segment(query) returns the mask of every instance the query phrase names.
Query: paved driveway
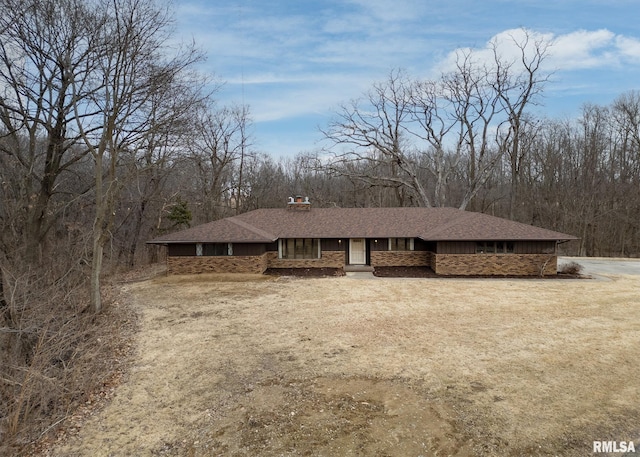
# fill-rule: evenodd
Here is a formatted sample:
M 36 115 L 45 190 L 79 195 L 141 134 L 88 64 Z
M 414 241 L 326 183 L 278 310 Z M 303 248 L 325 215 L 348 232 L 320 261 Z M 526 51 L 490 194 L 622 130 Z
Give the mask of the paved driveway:
M 640 259 L 606 258 L 570 257 L 559 257 L 558 261 L 559 269 L 563 263 L 574 261 L 583 266 L 582 274 L 593 275 L 640 275 Z

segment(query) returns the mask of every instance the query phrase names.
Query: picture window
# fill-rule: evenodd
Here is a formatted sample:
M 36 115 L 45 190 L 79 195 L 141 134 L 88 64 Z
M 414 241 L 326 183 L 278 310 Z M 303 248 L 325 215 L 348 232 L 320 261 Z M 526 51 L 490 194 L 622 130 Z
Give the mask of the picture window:
M 320 239 L 302 238 L 290 239 L 284 239 L 280 240 L 280 253 L 279 257 L 283 259 L 316 259 L 320 258 Z

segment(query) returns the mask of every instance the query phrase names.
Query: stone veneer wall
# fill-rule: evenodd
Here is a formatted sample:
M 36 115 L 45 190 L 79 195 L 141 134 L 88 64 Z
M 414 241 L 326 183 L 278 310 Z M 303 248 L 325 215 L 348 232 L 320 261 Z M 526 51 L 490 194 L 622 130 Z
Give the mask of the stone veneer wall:
M 432 267 L 437 274 L 442 275 L 493 275 L 498 276 L 503 275 L 540 276 L 540 269 L 546 264 L 543 275 L 557 275 L 557 256 L 546 254 L 498 254 L 494 255 L 486 254 L 435 254 Z
M 257 256 L 169 256 L 167 259 L 167 268 L 169 274 L 188 274 L 211 273 L 248 273 L 261 274 L 267 269 L 267 253 Z
M 267 252 L 267 267 L 270 268 L 343 268 L 345 264 L 345 255 L 344 251 L 322 251 L 320 259 L 278 259 L 278 252 Z
M 430 266 L 429 252 L 425 251 L 371 251 L 370 256 L 371 266 L 375 267 L 392 266 Z

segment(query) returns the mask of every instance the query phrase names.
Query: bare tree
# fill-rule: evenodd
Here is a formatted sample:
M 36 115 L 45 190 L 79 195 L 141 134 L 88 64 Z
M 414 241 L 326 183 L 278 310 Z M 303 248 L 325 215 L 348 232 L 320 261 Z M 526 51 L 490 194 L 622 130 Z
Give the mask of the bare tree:
M 619 140 L 620 144 L 616 151 L 616 155 L 614 160 L 614 164 L 617 168 L 614 172 L 624 184 L 636 183 L 640 176 L 640 92 L 636 91 L 632 91 L 621 95 L 615 100 L 612 107 L 612 111 L 613 121 L 616 129 L 619 133 Z
M 541 40 L 531 40 L 528 32 L 523 30 L 524 39 L 510 37 L 521 58 L 513 62 L 500 54 L 501 43 L 495 41 L 491 44 L 493 62 L 481 53 L 468 50 L 456 51 L 453 69 L 444 73 L 439 79 L 411 82 L 403 72 L 394 70 L 384 84 L 375 84 L 365 98 L 343 107 L 323 133 L 334 155 L 328 165 L 333 172 L 359 180 L 373 186 L 386 186 L 394 189 L 401 203 L 404 191 L 421 206 L 452 204 L 446 187 L 454 179 L 459 185 L 456 205 L 463 210 L 467 208 L 494 172 L 506 150 L 513 159 L 512 175 L 515 183 L 520 155 L 519 136 L 526 118 L 526 110 L 535 100 L 548 76 L 542 73 L 542 65 L 549 44 Z
M 82 86 L 73 93 L 72 81 L 86 80 L 89 76 L 91 48 L 86 34 L 90 13 L 79 0 L 44 1 L 26 0 L 1 0 L 0 36 L 0 118 L 3 139 L 0 143 L 0 168 L 13 169 L 12 177 L 4 173 L 3 182 L 13 186 L 23 208 L 22 214 L 13 214 L 25 219 L 25 227 L 21 239 L 25 257 L 34 262 L 42 253 L 38 251 L 43 245 L 47 233 L 64 207 L 51 208 L 50 203 L 58 189 L 59 179 L 88 152 L 86 148 L 78 147 L 78 133 L 73 127 L 73 114 L 72 103 L 81 103 L 91 94 Z
M 87 84 L 91 84 L 91 100 L 84 103 L 74 99 L 73 111 L 76 122 L 76 127 L 95 162 L 95 216 L 93 224 L 93 241 L 91 279 L 91 307 L 98 313 L 101 309 L 100 276 L 102 272 L 104 246 L 111 234 L 117 197 L 122 186 L 118 173 L 122 161 L 127 158 L 135 158 L 145 136 L 159 122 L 165 123 L 174 116 L 171 110 L 166 110 L 164 120 L 152 115 L 154 95 L 160 93 L 177 78 L 194 62 L 199 59 L 199 55 L 192 47 L 179 51 L 175 57 L 169 57 L 167 43 L 171 18 L 166 9 L 158 8 L 153 0 L 112 0 L 100 10 L 91 26 L 96 44 L 92 48 L 92 76 L 91 80 L 73 81 L 74 94 Z
M 154 226 L 149 215 L 163 199 L 167 183 L 176 163 L 184 154 L 184 150 L 176 145 L 187 143 L 194 134 L 193 126 L 196 122 L 196 107 L 203 104 L 207 96 L 198 80 L 193 78 L 175 78 L 151 96 L 148 113 L 152 127 L 143 134 L 132 166 L 128 167 L 131 176 L 123 183 L 123 190 L 115 212 L 123 214 L 113 232 L 113 237 L 119 237 L 120 252 L 119 257 L 126 257 L 128 266 L 134 266 L 138 249 L 146 237 L 154 236 Z
M 426 189 L 420 179 L 416 165 L 409 157 L 409 136 L 406 130 L 411 117 L 411 85 L 402 71 L 393 71 L 384 83 L 375 84 L 364 100 L 354 101 L 349 105 L 343 106 L 337 116 L 322 133 L 331 145 L 331 150 L 335 151 L 329 166 L 333 172 L 359 180 L 373 186 L 380 185 L 394 189 L 401 205 L 405 203 L 401 192 L 407 190 L 411 191 L 409 198 L 414 199 L 419 206 L 430 206 L 431 202 Z M 356 163 L 367 164 L 362 167 Z
M 443 76 L 443 84 L 445 97 L 450 104 L 452 112 L 457 123 L 458 135 L 456 142 L 456 148 L 460 148 L 455 154 L 467 158 L 460 163 L 466 163 L 464 193 L 458 208 L 466 209 L 479 190 L 489 177 L 499 159 L 499 152 L 495 145 L 495 126 L 501 113 L 501 108 L 498 103 L 499 95 L 488 82 L 489 69 L 483 64 L 475 61 L 473 55 L 467 51 L 462 51 L 457 54 L 455 70 Z
M 249 114 L 249 110 L 247 106 L 241 106 L 233 109 L 233 119 L 237 127 L 236 139 L 238 146 L 239 157 L 237 161 L 237 170 L 235 174 L 237 177 L 234 189 L 235 215 L 248 210 L 247 202 L 250 192 L 246 186 L 245 175 L 245 166 L 248 160 L 254 157 L 254 153 L 251 149 L 251 139 L 248 133 L 248 129 L 252 123 Z
M 520 168 L 525 150 L 520 147 L 521 137 L 526 124 L 530 118 L 526 114 L 526 109 L 535 104 L 551 74 L 543 70 L 543 64 L 548 55 L 552 43 L 544 39 L 536 39 L 525 29 L 521 29 L 521 36 L 512 33 L 509 37 L 518 54 L 517 58 L 507 61 L 500 51 L 502 44 L 494 39 L 490 46 L 493 52 L 494 62 L 494 73 L 491 83 L 507 116 L 506 124 L 506 131 L 501 139 L 501 148 L 509 156 L 511 169 L 511 182 L 509 206 L 509 218 L 514 220 L 516 203 L 519 197 Z
M 186 146 L 186 159 L 194 169 L 196 179 L 193 200 L 201 209 L 196 218 L 203 221 L 214 220 L 227 215 L 230 209 L 237 213 L 242 204 L 243 194 L 243 177 L 245 161 L 251 153 L 247 131 L 250 121 L 248 108 L 243 106 L 232 106 L 219 108 L 205 107 L 200 111 L 193 127 L 195 134 L 189 137 Z
M 640 187 L 640 92 L 632 91 L 622 95 L 614 101 L 612 109 L 615 128 L 618 135 L 618 142 L 611 159 L 610 180 L 616 184 L 615 189 L 618 193 L 618 214 L 616 220 L 617 224 L 620 228 L 616 250 L 622 255 L 627 255 L 640 248 L 640 192 L 637 191 Z
M 459 133 L 451 146 L 449 138 L 456 132 L 461 132 L 457 118 L 450 114 L 450 102 L 446 99 L 443 89 L 443 85 L 436 81 L 415 81 L 412 93 L 412 119 L 420 127 L 409 131 L 428 146 L 422 154 L 421 160 L 425 162 L 424 166 L 433 178 L 433 202 L 435 206 L 445 206 L 447 199 L 446 185 L 455 169 L 459 166 L 464 137 Z
M 249 210 L 261 208 L 278 207 L 283 204 L 283 196 L 287 196 L 292 194 L 288 172 L 290 168 L 287 163 L 283 163 L 283 160 L 277 161 L 271 156 L 264 154 L 257 154 L 247 162 L 245 169 L 245 182 L 250 190 L 250 194 L 246 202 Z

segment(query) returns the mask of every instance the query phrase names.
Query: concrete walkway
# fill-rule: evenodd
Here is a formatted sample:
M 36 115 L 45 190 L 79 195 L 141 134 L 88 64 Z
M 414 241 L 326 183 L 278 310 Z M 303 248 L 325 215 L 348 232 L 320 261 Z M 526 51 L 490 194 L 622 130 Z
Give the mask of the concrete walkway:
M 375 276 L 374 276 L 373 272 L 353 271 L 351 272 L 346 272 L 346 276 L 350 278 L 357 279 L 381 279 Z

